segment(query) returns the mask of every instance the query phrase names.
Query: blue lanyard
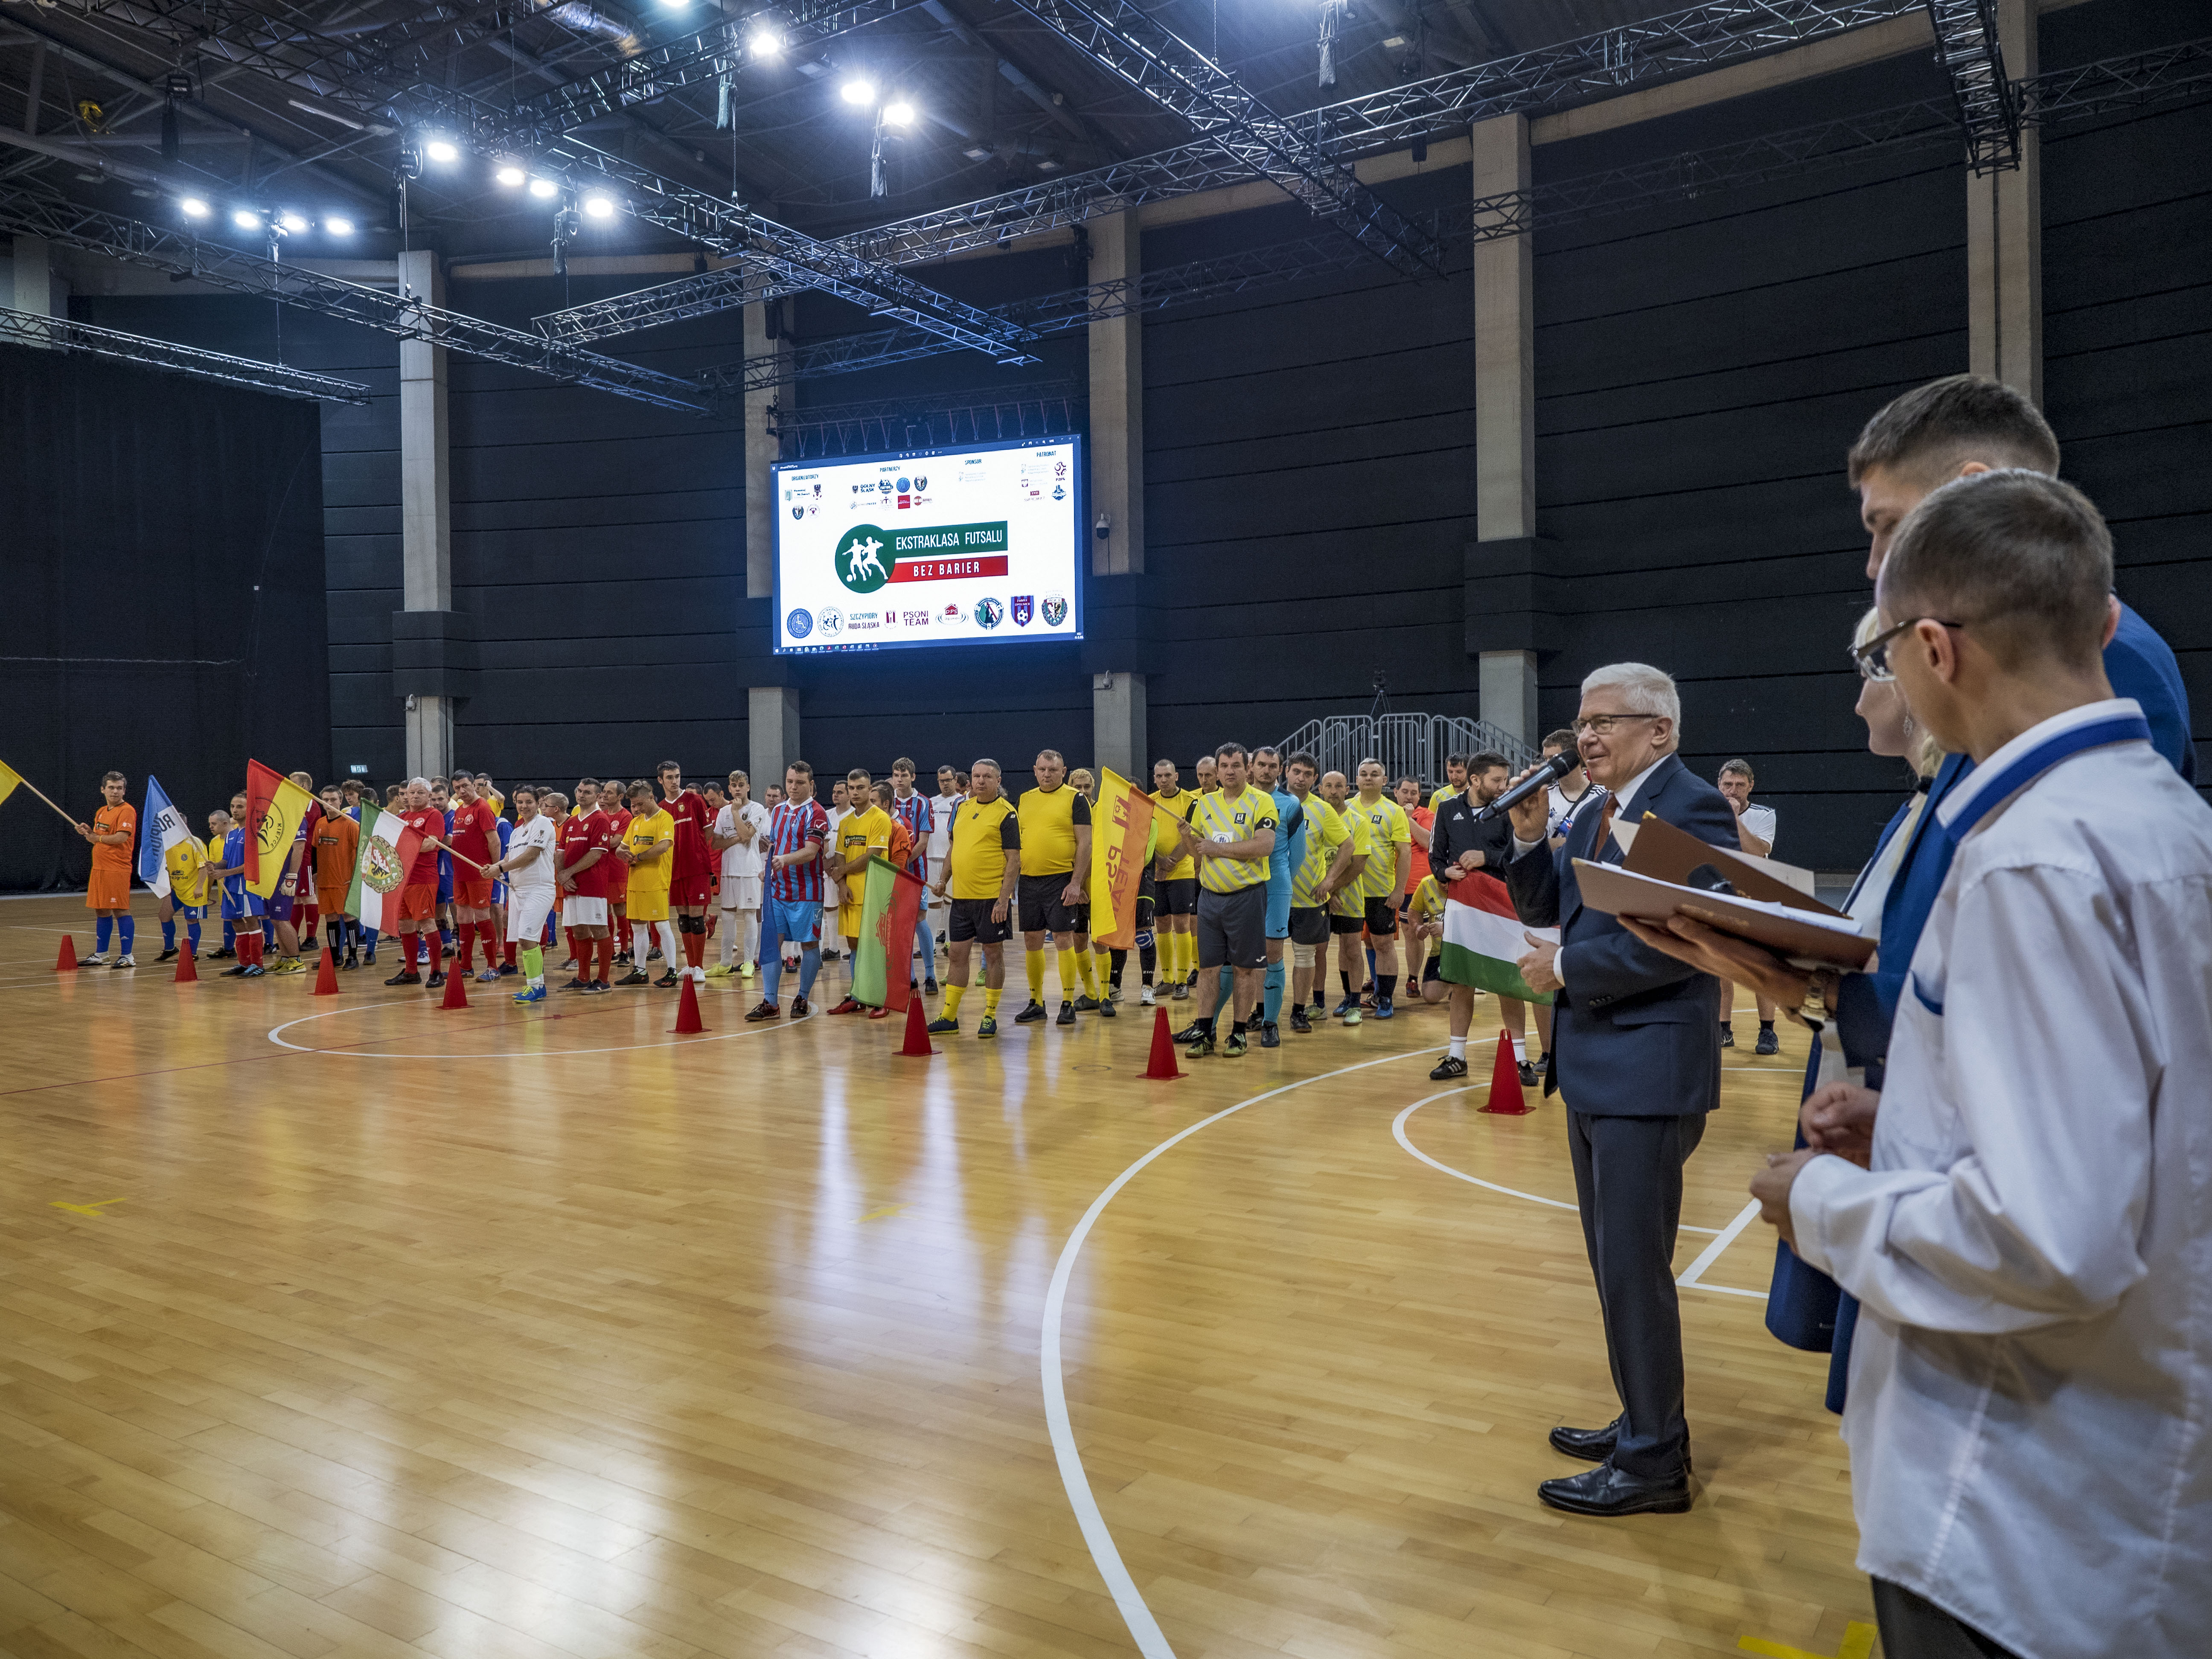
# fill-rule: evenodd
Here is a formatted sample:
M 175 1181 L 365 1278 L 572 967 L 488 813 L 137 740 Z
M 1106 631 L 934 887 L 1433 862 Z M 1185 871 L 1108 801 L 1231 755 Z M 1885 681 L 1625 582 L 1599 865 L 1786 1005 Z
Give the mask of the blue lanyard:
M 2093 748 L 2134 740 L 2150 742 L 2151 733 L 2146 720 L 2140 714 L 2121 714 L 2093 722 L 2053 736 L 2020 757 L 1991 779 L 1975 779 L 1981 785 L 1973 801 L 1954 820 L 1942 827 L 1954 848 L 1989 812 L 2051 768 L 2077 753 Z

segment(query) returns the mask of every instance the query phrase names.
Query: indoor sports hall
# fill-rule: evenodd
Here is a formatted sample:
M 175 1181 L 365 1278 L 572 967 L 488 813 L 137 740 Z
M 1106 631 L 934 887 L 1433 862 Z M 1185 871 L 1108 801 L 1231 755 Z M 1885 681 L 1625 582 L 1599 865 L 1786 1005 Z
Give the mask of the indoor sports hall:
M 2188 1659 L 2212 1637 L 2212 841 L 2192 719 L 2212 691 L 2212 11 L 2161 0 L 4 0 L 0 44 L 0 1655 L 15 1659 Z

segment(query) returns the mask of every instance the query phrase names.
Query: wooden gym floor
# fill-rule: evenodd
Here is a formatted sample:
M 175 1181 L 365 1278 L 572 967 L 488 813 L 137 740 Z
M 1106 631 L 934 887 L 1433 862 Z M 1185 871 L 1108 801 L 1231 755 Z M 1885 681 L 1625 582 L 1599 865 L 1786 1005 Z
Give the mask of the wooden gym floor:
M 307 976 L 174 986 L 169 967 L 53 974 L 60 932 L 92 938 L 80 901 L 0 903 L 0 1650 L 13 1656 L 1105 1656 L 1145 1651 L 1182 1656 L 1865 1655 L 1869 1638 L 1842 1447 L 1821 1402 L 1826 1360 L 1780 1348 L 1760 1322 L 1771 1235 L 1741 1220 L 1749 1170 L 1789 1137 L 1804 1037 L 1787 1026 L 1780 1060 L 1755 1059 L 1747 1007 L 1721 1112 L 1689 1168 L 1680 1274 L 1699 1499 L 1689 1516 L 1596 1522 L 1544 1510 L 1534 1483 L 1577 1468 L 1544 1443 L 1551 1425 L 1602 1423 L 1614 1412 L 1555 1101 L 1518 1120 L 1478 1115 L 1482 1093 L 1429 1083 L 1444 1018 L 1425 1008 L 1145 1082 L 1149 1018 L 1016 1028 L 994 1042 L 941 1037 L 936 1059 L 897 1059 L 896 1024 L 842 1018 L 748 1028 L 749 984 L 709 986 L 704 1036 L 673 1038 L 672 992 L 514 1008 L 507 981 L 457 1012 L 359 971 L 319 1000 Z M 160 933 L 143 915 L 137 954 L 150 965 Z

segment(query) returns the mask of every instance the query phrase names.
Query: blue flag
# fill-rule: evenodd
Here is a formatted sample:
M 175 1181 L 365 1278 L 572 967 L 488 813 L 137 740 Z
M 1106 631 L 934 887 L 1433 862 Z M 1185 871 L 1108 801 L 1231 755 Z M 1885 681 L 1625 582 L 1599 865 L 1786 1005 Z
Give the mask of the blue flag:
M 171 848 L 180 843 L 193 840 L 183 814 L 173 805 L 155 779 L 149 774 L 147 780 L 137 875 L 157 897 L 171 891 L 167 855 Z

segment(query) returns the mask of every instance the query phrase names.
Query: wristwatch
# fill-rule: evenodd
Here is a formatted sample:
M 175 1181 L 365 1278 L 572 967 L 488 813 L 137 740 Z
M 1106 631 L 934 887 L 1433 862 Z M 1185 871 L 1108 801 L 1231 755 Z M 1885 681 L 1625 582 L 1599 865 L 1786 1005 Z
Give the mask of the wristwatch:
M 1798 1011 L 1799 1017 L 1808 1028 L 1819 1032 L 1836 1013 L 1836 1000 L 1840 983 L 1840 975 L 1834 969 L 1822 968 L 1814 971 L 1804 999 Z

